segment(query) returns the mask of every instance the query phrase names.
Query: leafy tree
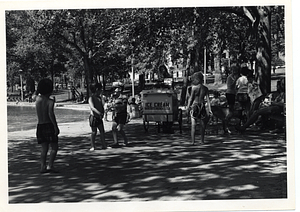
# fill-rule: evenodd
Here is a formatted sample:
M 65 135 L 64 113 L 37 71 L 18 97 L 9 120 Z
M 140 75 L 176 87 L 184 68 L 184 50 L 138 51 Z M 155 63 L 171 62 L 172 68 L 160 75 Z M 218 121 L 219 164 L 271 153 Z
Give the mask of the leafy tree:
M 218 72 L 220 68 L 222 52 L 228 49 L 232 60 L 237 61 L 241 58 L 258 61 L 257 76 L 261 83 L 263 92 L 267 92 L 269 88 L 270 75 L 269 74 L 271 58 L 278 58 L 278 52 L 283 52 L 284 46 L 284 6 L 278 6 L 274 7 L 222 7 L 158 8 L 95 9 L 69 10 L 50 10 L 10 11 L 6 12 L 7 24 L 7 39 L 8 77 L 12 84 L 18 70 L 22 69 L 36 79 L 49 75 L 53 77 L 63 74 L 73 79 L 74 84 L 77 78 L 85 78 L 80 82 L 88 86 L 91 81 L 99 80 L 100 74 L 105 82 L 127 78 L 132 67 L 137 74 L 149 74 L 157 71 L 159 66 L 167 63 L 171 60 L 173 64 L 186 68 L 186 77 L 195 71 L 203 70 L 203 49 L 206 48 L 209 60 L 214 62 L 209 64 Z M 186 78 L 184 87 L 188 86 Z M 273 51 L 271 52 L 271 43 Z
M 271 38 L 272 62 L 271 62 L 273 66 L 283 65 L 285 63 L 284 62 L 281 58 L 281 56 L 284 56 L 285 48 L 285 39 L 284 20 L 285 22 L 284 15 L 284 6 L 279 5 L 271 8 Z
M 255 38 L 256 44 L 255 43 L 256 49 L 256 66 L 257 64 L 256 73 L 256 79 L 260 82 L 260 87 L 263 93 L 269 93 L 271 90 L 271 57 L 272 59 L 271 50 L 271 19 L 272 15 L 271 10 L 274 7 L 268 6 L 251 6 L 249 7 L 235 7 L 225 8 L 224 10 L 235 14 L 247 20 L 249 28 L 249 34 Z M 283 25 L 279 28 L 282 29 Z
M 51 75 L 53 80 L 55 69 L 56 75 L 60 72 L 65 72 L 66 70 L 62 64 L 65 60 L 57 47 L 57 42 L 48 39 L 43 35 L 41 34 L 40 27 L 34 20 L 34 16 L 33 11 L 7 11 L 7 38 L 8 36 L 7 49 L 8 75 L 14 75 L 11 71 L 17 71 L 22 70 L 22 75 L 24 75 L 28 82 L 31 82 L 33 78 L 36 82 L 41 78 Z M 34 90 L 34 85 L 32 85 L 30 90 Z M 14 39 L 11 43 L 10 41 Z M 19 21 L 24 20 L 26 21 Z

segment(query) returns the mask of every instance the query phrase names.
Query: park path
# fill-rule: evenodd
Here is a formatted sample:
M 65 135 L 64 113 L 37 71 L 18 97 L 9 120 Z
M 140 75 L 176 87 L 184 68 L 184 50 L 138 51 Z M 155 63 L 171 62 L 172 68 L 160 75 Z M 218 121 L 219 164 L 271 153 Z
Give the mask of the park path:
M 181 135 L 175 125 L 173 134 L 158 133 L 154 125 L 150 125 L 148 133 L 144 131 L 141 118 L 132 121 L 125 127 L 131 145 L 127 147 L 98 150 L 91 152 L 87 151 L 89 147 L 89 128 L 87 122 L 60 124 L 61 133 L 60 138 L 60 148 L 57 158 L 56 166 L 61 172 L 57 174 L 39 174 L 39 147 L 36 143 L 33 130 L 8 134 L 8 165 L 9 203 L 45 203 L 96 202 L 169 201 L 251 199 L 287 199 L 287 162 L 285 134 L 272 134 L 268 132 L 250 130 L 243 134 L 235 133 L 229 136 L 222 135 L 219 125 L 209 126 L 205 145 L 190 146 L 189 126 L 185 124 Z M 107 129 L 106 136 L 108 142 L 112 142 L 111 132 Z M 106 121 L 106 128 L 109 129 L 110 123 Z

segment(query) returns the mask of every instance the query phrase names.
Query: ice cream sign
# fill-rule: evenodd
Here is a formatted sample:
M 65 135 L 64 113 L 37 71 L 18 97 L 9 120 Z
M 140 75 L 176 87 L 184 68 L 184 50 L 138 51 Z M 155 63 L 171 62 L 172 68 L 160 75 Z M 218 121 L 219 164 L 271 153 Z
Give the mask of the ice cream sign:
M 143 109 L 148 110 L 170 110 L 171 108 L 171 106 L 169 102 L 145 102 L 145 108 Z
M 173 101 L 174 97 L 174 92 L 168 91 L 150 90 L 152 91 L 144 91 L 142 92 L 142 96 L 143 114 L 149 115 L 158 114 L 155 116 L 160 116 L 164 114 L 168 114 L 173 113 L 174 107 Z M 151 117 L 147 115 L 147 119 L 151 119 Z M 161 120 L 161 119 L 162 118 L 158 119 Z

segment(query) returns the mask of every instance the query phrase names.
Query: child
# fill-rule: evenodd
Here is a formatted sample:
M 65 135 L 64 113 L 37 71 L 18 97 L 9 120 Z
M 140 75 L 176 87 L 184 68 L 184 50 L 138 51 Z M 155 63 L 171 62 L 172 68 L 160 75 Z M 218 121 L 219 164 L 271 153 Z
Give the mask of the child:
M 104 100 L 102 97 L 102 85 L 99 83 L 95 83 L 90 85 L 90 89 L 92 93 L 91 98 L 90 96 L 88 101 L 91 111 L 91 113 L 89 117 L 89 121 L 92 132 L 91 133 L 91 146 L 90 151 L 94 151 L 95 149 L 95 139 L 97 132 L 97 128 L 99 129 L 101 142 L 102 146 L 102 150 L 107 148 L 105 141 L 104 133 L 105 134 L 103 121 L 102 119 L 104 115 Z
M 208 89 L 207 87 L 203 85 L 203 75 L 201 72 L 197 72 L 192 75 L 193 87 L 192 85 L 191 95 L 188 102 L 187 108 L 190 113 L 191 117 L 191 134 L 192 142 L 193 146 L 195 143 L 195 136 L 197 121 L 198 118 L 200 121 L 201 143 L 204 144 L 204 135 L 206 126 L 209 120 L 209 115 L 212 115 L 211 107 L 209 98 Z M 205 107 L 205 103 L 204 98 L 206 97 L 209 113 L 210 114 L 208 115 Z
M 220 99 L 220 93 L 219 92 L 215 90 L 214 92 L 213 90 L 213 97 L 211 101 L 211 106 L 219 106 L 221 102 Z
M 138 104 L 136 104 L 136 99 L 133 97 L 132 97 L 130 102 L 129 105 L 129 110 L 130 120 L 133 119 L 138 118 L 140 117 L 139 108 Z
M 41 166 L 40 173 L 53 172 L 58 172 L 54 168 L 54 161 L 56 157 L 58 149 L 58 135 L 60 132 L 57 124 L 56 119 L 54 112 L 54 107 L 55 101 L 49 98 L 53 91 L 53 82 L 49 79 L 43 79 L 38 83 L 37 92 L 36 100 L 35 98 L 36 103 L 35 103 L 38 120 L 36 135 L 38 144 L 41 144 L 42 148 L 41 155 Z M 46 161 L 49 145 L 51 146 L 51 150 L 50 154 L 49 163 L 46 167 Z
M 114 142 L 113 146 L 111 147 L 118 147 L 119 145 L 118 141 L 117 132 L 120 132 L 124 140 L 124 144 L 127 145 L 128 145 L 128 141 L 125 133 L 123 128 L 127 121 L 128 117 L 128 111 L 129 107 L 127 107 L 128 100 L 127 100 L 126 96 L 122 95 L 123 89 L 124 87 L 120 84 L 118 84 L 115 89 L 115 92 L 113 97 L 114 99 L 113 103 L 114 111 L 115 117 L 114 115 L 112 126 L 112 131 Z

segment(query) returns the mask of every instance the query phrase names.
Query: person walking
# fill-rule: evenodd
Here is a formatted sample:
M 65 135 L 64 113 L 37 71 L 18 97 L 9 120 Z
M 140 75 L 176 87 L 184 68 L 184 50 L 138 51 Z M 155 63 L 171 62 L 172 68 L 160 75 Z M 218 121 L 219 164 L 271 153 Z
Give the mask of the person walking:
M 191 133 L 192 145 L 196 144 L 195 143 L 195 139 L 197 120 L 200 120 L 200 122 L 201 144 L 204 144 L 204 136 L 206 127 L 210 117 L 212 114 L 210 102 L 209 98 L 208 89 L 207 87 L 203 85 L 203 74 L 200 72 L 196 72 L 191 77 L 193 85 L 191 91 L 191 95 L 188 102 L 187 106 L 187 110 L 191 117 Z M 206 98 L 209 113 L 208 115 L 205 106 L 205 102 L 204 98 Z
M 54 112 L 54 108 L 55 100 L 50 98 L 53 91 L 53 82 L 49 79 L 46 78 L 41 80 L 38 84 L 37 89 L 35 103 L 36 110 L 38 121 L 36 133 L 37 140 L 38 144 L 40 144 L 42 148 L 41 153 L 40 163 L 41 167 L 40 171 L 41 173 L 52 172 L 59 172 L 54 169 L 54 162 L 57 154 L 58 148 L 58 136 L 60 132 L 57 123 L 56 118 Z M 48 166 L 46 166 L 46 161 L 49 147 L 50 145 L 51 149 Z

